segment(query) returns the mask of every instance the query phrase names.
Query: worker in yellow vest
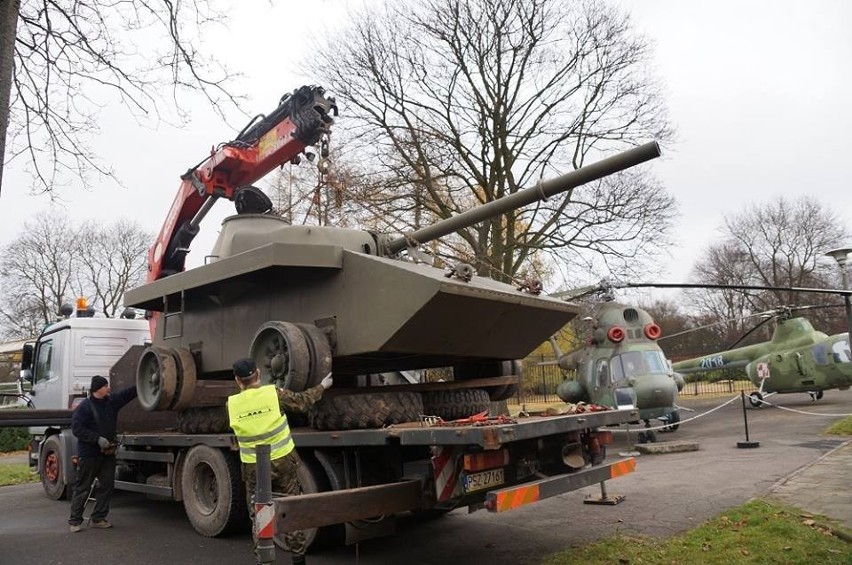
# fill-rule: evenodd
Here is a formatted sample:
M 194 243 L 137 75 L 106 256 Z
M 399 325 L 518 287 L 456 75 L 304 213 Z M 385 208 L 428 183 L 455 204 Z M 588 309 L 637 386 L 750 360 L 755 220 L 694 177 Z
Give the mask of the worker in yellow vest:
M 253 497 L 256 485 L 256 445 L 270 444 L 271 460 L 272 492 L 288 495 L 299 495 L 300 489 L 297 473 L 299 462 L 285 412 L 305 412 L 322 397 L 324 391 L 332 386 L 332 377 L 330 373 L 316 386 L 299 393 L 271 385 L 261 385 L 259 372 L 253 358 L 242 358 L 233 363 L 233 373 L 240 390 L 238 394 L 230 396 L 227 402 L 230 424 L 238 440 L 242 467 L 242 475 L 245 482 L 250 514 L 254 517 Z M 292 555 L 293 564 L 305 564 L 305 533 L 298 531 L 285 534 L 285 541 Z

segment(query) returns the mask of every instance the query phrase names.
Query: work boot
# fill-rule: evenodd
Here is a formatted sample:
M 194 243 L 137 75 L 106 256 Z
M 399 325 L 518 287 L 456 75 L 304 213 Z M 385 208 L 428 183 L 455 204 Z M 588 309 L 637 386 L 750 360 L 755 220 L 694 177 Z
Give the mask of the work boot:
M 72 533 L 76 533 L 80 532 L 84 528 L 79 524 L 70 524 L 69 527 L 69 531 Z
M 113 527 L 111 523 L 109 521 L 105 520 L 100 520 L 102 521 L 93 521 L 91 525 L 92 528 L 103 529 L 108 529 Z

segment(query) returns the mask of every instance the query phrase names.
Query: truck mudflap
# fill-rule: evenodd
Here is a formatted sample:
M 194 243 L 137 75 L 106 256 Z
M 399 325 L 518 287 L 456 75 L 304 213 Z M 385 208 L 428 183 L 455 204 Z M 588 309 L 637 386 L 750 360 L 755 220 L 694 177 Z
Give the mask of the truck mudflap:
M 635 458 L 630 457 L 608 464 L 604 464 L 572 473 L 559 475 L 531 482 L 491 491 L 487 493 L 484 507 L 491 512 L 504 512 L 554 496 L 603 482 L 633 472 L 636 465 Z

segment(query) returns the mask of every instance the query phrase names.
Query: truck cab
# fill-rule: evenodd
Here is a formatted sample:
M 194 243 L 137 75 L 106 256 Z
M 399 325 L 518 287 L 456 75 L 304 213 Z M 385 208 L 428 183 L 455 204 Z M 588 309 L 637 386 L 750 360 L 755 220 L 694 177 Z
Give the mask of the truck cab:
M 143 345 L 150 341 L 150 332 L 147 320 L 127 317 L 117 318 L 93 318 L 84 310 L 78 310 L 79 315 L 60 320 L 46 327 L 34 343 L 24 344 L 21 365 L 21 381 L 29 384 L 29 401 L 33 408 L 44 410 L 66 410 L 75 408 L 87 395 L 91 380 L 94 375 L 109 377 L 111 368 L 132 345 Z M 30 446 L 30 465 L 38 467 L 45 492 L 51 499 L 66 498 L 67 487 L 73 480 L 73 456 L 76 452 L 76 439 L 69 429 L 58 426 L 40 426 L 28 428 L 33 437 Z
M 95 375 L 109 376 L 110 368 L 132 345 L 143 345 L 150 340 L 149 324 L 143 319 L 70 317 L 46 327 L 35 343 L 25 345 L 22 366 L 22 378 L 31 383 L 30 397 L 36 409 L 71 409 L 86 397 L 91 378 Z

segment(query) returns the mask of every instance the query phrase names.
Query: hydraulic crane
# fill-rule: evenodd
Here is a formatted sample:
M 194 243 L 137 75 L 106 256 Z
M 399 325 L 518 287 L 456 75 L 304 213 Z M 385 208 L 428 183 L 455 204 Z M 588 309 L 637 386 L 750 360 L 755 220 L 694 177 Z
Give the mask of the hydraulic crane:
M 181 175 L 182 183 L 158 236 L 149 251 L 147 281 L 151 282 L 183 271 L 190 243 L 199 232 L 200 223 L 220 197 L 235 201 L 238 212 L 264 212 L 266 199 L 262 193 L 250 185 L 277 167 L 292 161 L 297 163 L 304 148 L 320 143 L 323 156 L 327 156 L 330 127 L 333 122 L 331 114 L 338 115 L 335 99 L 325 96 L 322 87 L 304 86 L 282 97 L 277 108 L 269 116 L 257 115 L 232 141 L 224 143 L 212 150 L 210 156 Z

